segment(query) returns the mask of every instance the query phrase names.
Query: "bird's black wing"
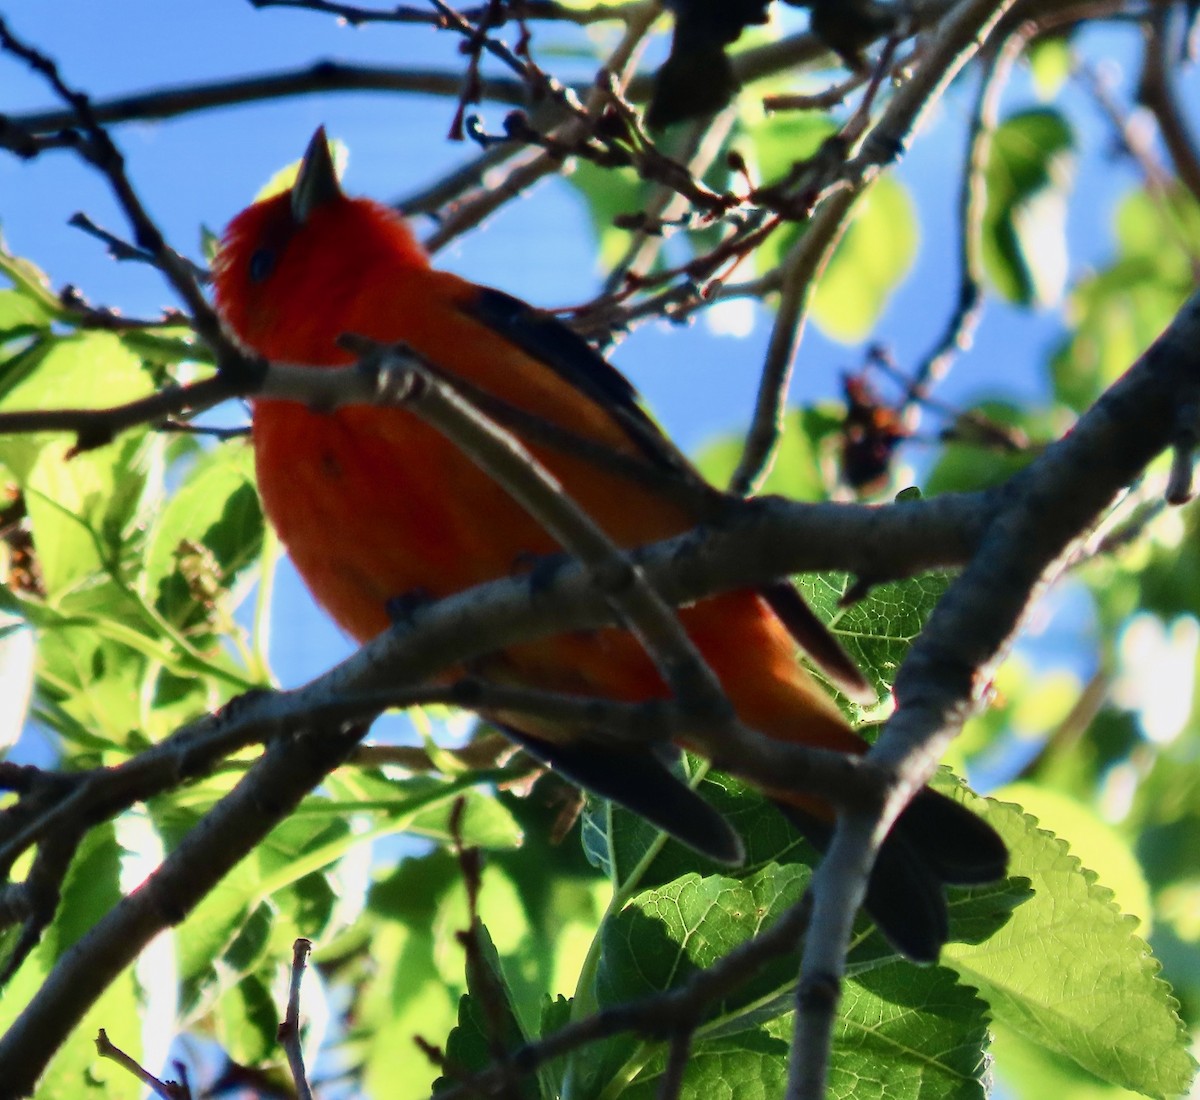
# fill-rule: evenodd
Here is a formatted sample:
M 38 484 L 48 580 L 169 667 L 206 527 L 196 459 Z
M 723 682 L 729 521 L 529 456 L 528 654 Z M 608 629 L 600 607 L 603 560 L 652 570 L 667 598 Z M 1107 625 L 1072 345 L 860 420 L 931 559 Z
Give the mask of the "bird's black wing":
M 875 690 L 829 628 L 815 613 L 790 581 L 782 581 L 761 588 L 760 593 L 793 637 L 839 690 L 852 700 L 864 705 L 870 705 L 878 701 Z
M 744 859 L 744 848 L 740 837 L 721 814 L 669 769 L 664 760 L 651 749 L 626 749 L 584 741 L 554 742 L 533 736 L 504 722 L 498 727 L 530 755 L 584 790 L 619 804 L 710 859 L 726 865 L 740 865 Z
M 506 293 L 482 287 L 463 308 L 474 317 L 551 370 L 612 415 L 651 466 L 679 485 L 682 491 L 676 502 L 686 507 L 698 523 L 719 519 L 721 508 L 730 499 L 707 482 L 642 409 L 635 387 L 583 338 L 559 320 Z M 858 702 L 874 702 L 874 691 L 844 649 L 789 582 L 783 581 L 764 587 L 762 594 L 801 648 L 811 656 L 839 689 Z
M 635 386 L 581 336 L 555 317 L 501 291 L 481 287 L 466 308 L 469 313 L 547 367 L 613 415 L 645 458 L 658 468 L 671 471 L 692 482 L 703 482 L 701 476 L 641 407 Z

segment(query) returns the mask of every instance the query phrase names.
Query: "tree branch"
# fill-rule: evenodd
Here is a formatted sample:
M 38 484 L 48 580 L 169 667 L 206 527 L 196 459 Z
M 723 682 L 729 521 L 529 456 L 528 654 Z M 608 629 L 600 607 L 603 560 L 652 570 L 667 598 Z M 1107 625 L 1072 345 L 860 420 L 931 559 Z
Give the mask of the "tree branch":
M 923 787 L 967 717 L 981 704 L 986 687 L 1032 602 L 1062 571 L 1080 541 L 1153 458 L 1174 444 L 1179 408 L 1195 405 L 1200 395 L 1200 292 L 1194 293 L 1169 327 L 1128 372 L 1083 416 L 1072 431 L 1006 484 L 978 549 L 960 577 L 948 588 L 900 667 L 894 688 L 899 707 L 866 757 L 866 765 L 888 778 L 879 815 L 840 814 L 833 841 L 813 881 L 814 915 L 803 956 L 801 989 L 840 983 L 850 927 L 881 841 L 910 798 Z M 795 1073 L 788 1100 L 820 1100 L 824 1093 L 823 1079 L 809 1076 L 804 1068 L 826 1057 L 835 1004 L 802 997 L 798 1005 L 793 1060 Z
M 941 96 L 953 78 L 981 46 L 1015 0 L 975 0 L 953 9 L 924 52 L 914 73 L 893 96 L 877 124 L 867 131 L 855 156 L 844 163 L 833 184 L 825 184 L 823 201 L 784 265 L 780 303 L 759 388 L 754 415 L 744 450 L 731 482 L 731 491 L 742 494 L 752 491 L 769 470 L 780 435 L 791 368 L 803 330 L 815 284 L 847 226 L 855 205 L 883 168 L 903 154 L 924 115 Z
M 1137 90 L 1137 100 L 1152 113 L 1179 179 L 1195 198 L 1200 202 L 1200 154 L 1193 135 L 1189 132 L 1184 114 L 1173 86 L 1171 70 L 1167 63 L 1166 56 L 1171 38 L 1169 32 L 1172 10 L 1164 7 L 1155 13 L 1148 26 L 1142 71 Z

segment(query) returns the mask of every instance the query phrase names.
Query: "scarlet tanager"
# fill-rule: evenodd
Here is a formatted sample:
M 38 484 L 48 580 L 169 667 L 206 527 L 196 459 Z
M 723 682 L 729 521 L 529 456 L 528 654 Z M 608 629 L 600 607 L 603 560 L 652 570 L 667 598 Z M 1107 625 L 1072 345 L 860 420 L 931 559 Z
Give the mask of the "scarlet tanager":
M 570 329 L 508 295 L 436 270 L 400 215 L 376 202 L 343 195 L 323 130 L 317 130 L 291 189 L 248 207 L 229 224 L 214 269 L 217 306 L 226 325 L 246 346 L 274 361 L 334 367 L 353 360 L 337 341 L 345 333 L 409 345 L 454 383 L 643 467 L 657 476 L 644 481 L 568 446 L 522 440 L 614 541 L 627 549 L 675 535 L 696 525 L 696 490 L 717 495 L 642 411 L 628 381 Z M 266 512 L 317 601 L 354 637 L 364 641 L 389 627 L 389 605 L 408 595 L 441 598 L 486 581 L 526 571 L 562 548 L 455 445 L 402 407 L 347 406 L 328 413 L 284 400 L 255 400 L 252 428 L 259 486 Z M 865 680 L 789 583 L 716 595 L 679 611 L 686 630 L 720 680 L 740 718 L 765 736 L 858 754 L 866 747 L 796 657 L 799 643 L 848 694 L 865 694 Z M 987 882 L 1003 874 L 1007 852 L 993 829 L 957 803 L 927 788 L 906 808 L 882 848 L 865 906 L 896 947 L 918 961 L 935 959 L 948 931 L 944 884 Z M 712 807 L 673 775 L 658 752 L 629 749 L 517 715 L 488 715 L 532 755 L 598 795 L 620 802 L 710 858 L 735 863 L 742 857 L 740 838 Z M 665 697 L 668 689 L 635 637 L 615 626 L 522 643 L 472 664 L 470 673 L 497 682 L 633 703 Z M 784 812 L 819 843 L 829 835 L 833 810 L 819 800 L 768 791 Z

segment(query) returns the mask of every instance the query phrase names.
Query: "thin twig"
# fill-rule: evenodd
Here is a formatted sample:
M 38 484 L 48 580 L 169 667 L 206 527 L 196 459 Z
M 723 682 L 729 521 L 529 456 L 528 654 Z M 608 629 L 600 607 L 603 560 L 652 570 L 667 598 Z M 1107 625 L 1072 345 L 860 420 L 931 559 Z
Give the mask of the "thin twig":
M 163 1081 L 156 1077 L 139 1064 L 134 1058 L 113 1044 L 109 1039 L 105 1029 L 100 1028 L 95 1041 L 98 1055 L 116 1063 L 126 1070 L 164 1100 L 191 1100 L 191 1093 L 185 1082 Z
M 289 995 L 284 1019 L 277 1028 L 277 1040 L 283 1046 L 296 1092 L 297 1100 L 312 1100 L 312 1093 L 309 1085 L 303 1057 L 300 1017 L 300 997 L 302 978 L 313 944 L 307 938 L 298 938 L 294 941 L 289 988 Z
M 507 1062 L 513 1037 L 510 1033 L 511 1010 L 501 976 L 495 972 L 484 949 L 485 931 L 479 913 L 479 895 L 482 884 L 482 854 L 479 848 L 465 844 L 462 833 L 463 818 L 467 804 L 461 795 L 456 801 L 450 814 L 449 827 L 453 849 L 461 872 L 468 909 L 468 926 L 455 935 L 464 952 L 469 992 L 482 1009 L 489 1052 L 494 1064 L 501 1065 Z M 511 1094 L 514 1098 L 518 1095 L 514 1090 Z
M 193 265 L 168 245 L 156 223 L 150 217 L 127 176 L 123 157 L 97 117 L 87 96 L 71 88 L 61 75 L 54 61 L 14 36 L 4 21 L 0 18 L 0 48 L 20 59 L 45 80 L 70 109 L 73 123 L 81 128 L 82 135 L 75 147 L 80 155 L 103 175 L 132 228 L 136 246 L 150 254 L 189 312 L 194 329 L 212 349 L 227 371 L 245 363 L 245 358 L 225 334 L 213 308 L 208 302 L 193 273 Z
M 425 8 L 411 8 L 396 4 L 385 10 L 323 0 L 249 0 L 253 6 L 259 8 L 285 7 L 332 15 L 352 26 L 374 23 L 386 23 L 438 25 L 438 17 Z M 522 19 L 590 25 L 601 22 L 622 20 L 625 16 L 627 5 L 598 3 L 585 7 L 557 3 L 552 0 L 510 0 L 508 8 L 512 15 Z M 462 11 L 463 18 L 475 23 L 487 9 L 477 8 Z
M 68 219 L 68 224 L 81 230 L 105 244 L 109 254 L 116 260 L 145 263 L 158 268 L 159 258 L 148 249 L 136 245 L 101 227 L 83 212 L 77 212 Z M 189 260 L 185 257 L 180 257 L 190 270 L 193 278 L 198 282 L 204 283 L 209 280 L 210 274 L 207 269 Z
M 183 84 L 96 102 L 92 107 L 93 117 L 101 124 L 114 124 L 140 120 L 160 120 L 208 110 L 312 94 L 352 91 L 439 95 L 451 98 L 459 93 L 461 76 L 451 71 L 364 65 L 325 60 L 297 68 L 240 79 L 226 79 Z M 13 116 L 9 121 L 40 139 L 78 125 L 74 111 L 55 109 Z M 488 99 L 518 107 L 526 102 L 527 89 L 520 80 L 496 77 L 484 80 L 483 93 Z
M 1117 147 L 1135 163 L 1144 179 L 1148 191 L 1160 205 L 1171 183 L 1169 173 L 1161 161 L 1153 140 L 1153 136 L 1144 115 L 1140 120 L 1134 117 L 1130 109 L 1118 99 L 1117 75 L 1110 66 L 1086 64 L 1077 65 L 1075 72 L 1111 127 Z
M 1185 117 L 1172 83 L 1172 68 L 1166 60 L 1170 46 L 1170 30 L 1172 16 L 1176 14 L 1168 5 L 1154 9 L 1147 24 L 1143 66 L 1137 90 L 1137 100 L 1153 114 L 1179 179 L 1196 199 L 1200 201 L 1200 153 L 1194 135 L 1189 132 Z
M 796 350 L 802 337 L 815 286 L 847 226 L 850 213 L 861 192 L 847 188 L 837 192 L 823 204 L 784 262 L 779 300 L 757 393 L 755 409 L 739 463 L 730 480 L 729 491 L 736 495 L 749 495 L 759 487 L 767 475 L 782 432 L 787 395 Z
M 71 453 L 80 453 L 109 443 L 121 433 L 141 425 L 162 422 L 171 417 L 198 414 L 231 398 L 251 392 L 250 387 L 219 374 L 188 385 L 168 388 L 118 406 L 99 409 L 77 409 L 17 410 L 0 412 L 0 434 L 15 434 L 54 431 L 74 432 L 77 438 Z
M 931 389 L 945 377 L 958 354 L 970 349 L 983 312 L 983 224 L 987 198 L 984 175 L 996 126 L 1000 99 L 1015 63 L 1027 44 L 1028 38 L 1021 28 L 1008 35 L 985 61 L 971 117 L 966 156 L 958 195 L 959 264 L 959 287 L 955 305 L 941 335 L 913 372 L 910 391 L 902 411 L 905 426 L 911 432 L 918 430 L 922 403 Z
M 735 991 L 770 962 L 793 953 L 802 939 L 811 913 L 807 895 L 784 912 L 772 926 L 746 941 L 708 967 L 693 974 L 686 983 L 674 989 L 634 1002 L 606 1007 L 603 1011 L 576 1021 L 516 1053 L 503 1066 L 493 1066 L 449 1088 L 442 1094 L 443 1100 L 465 1100 L 468 1096 L 493 1095 L 495 1089 L 512 1078 L 514 1071 L 528 1074 L 550 1061 L 602 1039 L 629 1031 L 650 1039 L 673 1040 L 676 1035 L 693 1033 L 709 1007 Z
M 1145 125 L 1145 117 L 1138 118 L 1119 102 L 1113 86 L 1113 75 L 1106 69 L 1084 64 L 1078 67 L 1078 74 L 1113 129 L 1120 149 L 1136 164 L 1144 177 L 1146 192 L 1163 223 L 1167 235 L 1175 239 L 1188 257 L 1194 278 L 1200 281 L 1200 252 L 1188 232 L 1181 230 L 1176 198 L 1171 174 L 1160 160 L 1150 128 Z M 1170 125 L 1169 113 L 1171 104 L 1169 88 L 1156 88 L 1152 76 L 1150 94 L 1152 100 L 1158 95 L 1160 108 L 1168 113 L 1159 118 L 1160 124 Z M 1179 138 L 1185 146 L 1187 139 Z
M 516 167 L 481 194 L 461 203 L 424 243 L 427 249 L 434 252 L 480 223 L 507 202 L 523 193 L 540 179 L 562 168 L 563 157 L 555 153 L 544 151 Z M 657 5 L 647 3 L 633 7 L 621 38 L 605 62 L 604 70 L 615 75 L 615 86 L 621 90 L 627 80 L 639 47 L 657 15 Z M 607 102 L 603 90 L 594 85 L 587 95 L 582 114 L 570 118 L 548 135 L 568 148 L 586 136 L 593 115 Z
M 333 91 L 379 91 L 424 93 L 452 97 L 458 94 L 461 79 L 456 72 L 346 64 L 326 59 L 298 68 L 240 79 L 199 82 L 96 101 L 91 107 L 97 122 L 112 124 L 141 120 L 158 120 L 206 110 L 308 94 L 321 94 Z M 828 50 L 814 35 L 802 33 L 739 52 L 732 59 L 736 79 L 742 85 L 822 61 Z M 13 141 L 23 132 L 28 154 L 71 143 L 61 135 L 78 123 L 74 111 L 53 109 L 11 116 L 0 123 L 0 145 L 5 145 L 6 126 L 15 127 Z M 527 91 L 520 80 L 492 78 L 484 80 L 484 98 L 516 106 L 522 105 Z M 584 23 L 594 9 L 597 21 L 628 18 L 640 9 L 627 4 L 564 9 L 563 21 Z M 628 94 L 636 103 L 649 100 L 653 77 L 640 74 L 629 82 Z M 921 25 L 931 24 L 954 3 L 950 0 L 920 5 Z M 524 0 L 515 14 L 531 18 L 555 18 L 540 14 L 537 0 Z M 1117 8 L 1123 0 L 1109 0 L 1104 9 Z
M 496 0 L 492 0 L 483 8 L 476 25 L 453 9 L 445 0 L 430 0 L 440 16 L 440 24 L 465 36 L 464 48 L 469 58 L 467 71 L 460 82 L 459 101 L 449 133 L 450 140 L 462 140 L 466 105 L 479 101 L 483 96 L 483 82 L 479 72 L 480 57 L 485 51 L 502 62 L 521 79 L 534 101 L 546 98 L 554 99 L 574 113 L 580 109 L 578 98 L 574 92 L 543 71 L 528 58 L 520 56 L 501 41 L 490 36 L 488 32 L 501 15 L 501 6 Z
M 689 178 L 700 179 L 707 172 L 728 136 L 734 121 L 733 112 L 726 111 L 714 117 L 693 122 L 676 138 L 672 156 L 685 164 Z M 652 267 L 666 239 L 661 230 L 654 232 L 642 228 L 634 231 L 624 254 L 607 274 L 602 291 L 604 295 L 614 294 L 622 287 L 627 271 L 642 272 Z M 649 190 L 638 213 L 650 225 L 662 223 L 681 216 L 694 208 L 679 188 L 660 183 Z
M 848 96 L 868 80 L 870 74 L 863 72 L 855 72 L 845 79 L 830 86 L 823 91 L 815 93 L 782 93 L 764 96 L 762 102 L 763 110 L 769 114 L 787 111 L 803 111 L 828 110 L 842 105 Z

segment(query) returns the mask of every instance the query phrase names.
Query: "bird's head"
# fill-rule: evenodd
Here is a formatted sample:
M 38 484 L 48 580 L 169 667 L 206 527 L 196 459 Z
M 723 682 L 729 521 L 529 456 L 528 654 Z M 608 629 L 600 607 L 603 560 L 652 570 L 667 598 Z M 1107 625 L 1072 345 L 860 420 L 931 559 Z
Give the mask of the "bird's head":
M 244 344 L 273 359 L 295 359 L 291 346 L 319 347 L 331 341 L 312 341 L 313 329 L 321 320 L 345 317 L 354 299 L 371 280 L 385 279 L 398 267 L 427 267 L 428 258 L 399 213 L 373 200 L 349 197 L 342 191 L 323 126 L 309 142 L 292 187 L 243 209 L 227 226 L 212 270 L 217 307 L 226 324 Z

